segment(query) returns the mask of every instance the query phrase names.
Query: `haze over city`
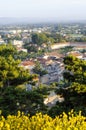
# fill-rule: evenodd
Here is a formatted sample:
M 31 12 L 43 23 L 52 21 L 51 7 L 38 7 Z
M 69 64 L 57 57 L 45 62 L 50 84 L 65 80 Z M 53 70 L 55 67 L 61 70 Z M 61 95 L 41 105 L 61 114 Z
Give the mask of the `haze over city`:
M 14 0 L 16 1 L 8 0 L 4 0 L 2 1 L 0 0 L 0 23 L 5 23 L 5 22 L 9 23 L 14 22 L 21 22 L 19 21 L 26 22 L 31 22 L 29 23 L 38 22 L 54 22 L 71 21 L 77 21 L 86 20 L 86 13 L 85 15 L 86 9 L 86 1 L 84 0 L 52 0 Z

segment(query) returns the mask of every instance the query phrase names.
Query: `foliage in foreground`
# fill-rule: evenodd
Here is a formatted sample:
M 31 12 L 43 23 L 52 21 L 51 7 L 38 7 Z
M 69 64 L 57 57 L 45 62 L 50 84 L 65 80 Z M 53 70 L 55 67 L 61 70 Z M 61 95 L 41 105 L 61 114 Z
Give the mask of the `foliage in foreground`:
M 64 113 L 61 115 L 54 118 L 54 119 L 47 115 L 43 115 L 40 113 L 35 114 L 37 115 L 30 117 L 29 115 L 27 116 L 23 114 L 25 113 L 21 113 L 19 111 L 17 116 L 11 115 L 8 116 L 6 120 L 2 115 L 0 118 L 0 130 L 86 130 L 86 117 L 82 116 L 80 111 L 79 114 L 75 116 L 73 111 L 71 111 L 68 116 Z
M 23 112 L 26 113 L 30 113 L 31 116 L 36 114 L 36 112 L 41 112 L 43 113 L 47 111 L 47 107 L 45 106 L 43 100 L 44 102 L 44 97 L 49 93 L 47 92 L 49 88 L 47 88 L 41 85 L 39 88 L 35 88 L 31 91 L 26 91 L 26 89 L 21 89 L 23 88 L 19 89 L 21 88 L 11 86 L 4 89 L 5 88 L 0 88 L 0 110 L 2 111 L 2 115 L 4 115 L 6 117 L 11 114 L 11 115 L 15 115 L 16 114 L 18 110 Z

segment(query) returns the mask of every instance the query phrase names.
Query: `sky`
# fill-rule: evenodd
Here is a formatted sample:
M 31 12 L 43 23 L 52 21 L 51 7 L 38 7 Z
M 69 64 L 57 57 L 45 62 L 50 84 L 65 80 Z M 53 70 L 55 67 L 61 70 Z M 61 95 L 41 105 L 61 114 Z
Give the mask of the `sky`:
M 70 20 L 86 20 L 86 0 L 0 0 L 0 17 L 7 17 L 26 18 L 24 17 L 28 18 L 33 19 L 37 21 L 43 21 L 41 20 L 47 21 L 45 20 L 52 21 L 60 21 L 65 20 L 63 21 Z

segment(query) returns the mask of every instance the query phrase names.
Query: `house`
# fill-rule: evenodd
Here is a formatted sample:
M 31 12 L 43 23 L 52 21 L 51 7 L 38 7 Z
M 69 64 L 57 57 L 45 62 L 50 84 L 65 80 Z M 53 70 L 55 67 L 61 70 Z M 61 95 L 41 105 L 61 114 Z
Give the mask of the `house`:
M 21 61 L 23 62 L 19 65 L 25 68 L 26 69 L 30 70 L 31 74 L 32 72 L 32 70 L 35 66 L 35 62 L 28 60 L 24 60 L 26 61 Z
M 53 60 L 51 64 L 47 64 L 43 65 L 44 69 L 49 73 L 41 77 L 41 82 L 45 84 L 48 83 L 48 84 L 52 82 L 57 81 L 57 82 L 63 79 L 63 75 L 64 67 L 63 63 L 57 62 L 58 61 L 54 62 L 56 61 L 53 62 Z
M 28 43 L 32 42 L 32 38 L 29 36 L 30 37 L 25 37 L 22 39 L 24 43 Z
M 22 47 L 23 43 L 23 41 L 18 40 L 14 40 L 13 43 L 14 46 L 18 47 Z
M 71 55 L 77 57 L 77 58 L 82 59 L 83 58 L 83 54 L 78 51 L 74 51 L 67 53 L 67 55 Z
M 41 77 L 40 78 L 40 82 L 43 84 L 45 84 L 49 82 L 49 74 L 47 74 Z
M 1 37 L 0 39 L 0 44 L 6 43 L 5 42 Z
M 17 51 L 22 51 L 27 53 L 28 52 L 27 49 L 25 49 L 21 47 L 16 47 Z

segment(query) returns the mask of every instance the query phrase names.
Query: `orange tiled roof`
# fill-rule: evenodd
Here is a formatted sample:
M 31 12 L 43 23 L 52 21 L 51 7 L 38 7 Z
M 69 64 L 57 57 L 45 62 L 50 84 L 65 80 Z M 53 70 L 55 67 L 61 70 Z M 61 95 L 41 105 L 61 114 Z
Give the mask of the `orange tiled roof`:
M 75 52 L 71 53 L 69 53 L 69 55 L 72 54 L 70 55 L 77 56 L 82 56 L 82 54 Z
M 24 66 L 32 66 L 36 64 L 32 61 L 23 61 L 22 64 Z

